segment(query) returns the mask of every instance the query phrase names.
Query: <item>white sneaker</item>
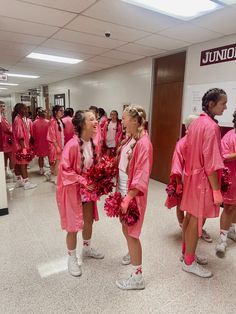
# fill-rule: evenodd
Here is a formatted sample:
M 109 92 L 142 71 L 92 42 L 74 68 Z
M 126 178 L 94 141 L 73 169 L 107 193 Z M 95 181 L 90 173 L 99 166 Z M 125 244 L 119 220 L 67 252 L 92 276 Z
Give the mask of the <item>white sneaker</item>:
M 122 265 L 129 265 L 131 262 L 130 254 L 128 252 L 124 257 L 123 255 L 122 262 L 121 260 Z
M 51 181 L 51 171 L 47 171 L 45 173 L 44 171 L 45 178 L 46 176 L 46 181 Z
M 78 262 L 78 260 L 76 256 L 68 256 L 68 271 L 71 275 L 76 277 L 81 276 L 82 272 L 81 267 Z
M 195 261 L 190 265 L 186 265 L 184 261 L 183 260 L 182 266 L 182 270 L 185 270 L 183 271 L 188 272 L 203 278 L 209 278 L 213 276 L 212 272 L 206 269 L 201 266 Z
M 227 246 L 227 243 L 226 242 L 221 240 L 220 238 L 218 242 L 219 243 L 217 243 L 215 248 L 216 252 L 216 255 L 221 258 L 223 258 L 225 255 L 226 250 Z
M 83 248 L 82 253 L 82 257 L 85 258 L 89 258 L 102 259 L 104 258 L 104 254 L 103 254 L 95 249 L 91 248 L 87 249 L 88 248 Z
M 42 175 L 44 175 L 44 168 L 40 168 L 39 170 L 39 174 Z
M 229 231 L 227 237 L 232 240 L 236 242 L 236 232 L 234 231 Z
M 20 181 L 18 178 L 15 184 L 15 188 L 17 188 L 24 187 L 24 183 L 21 179 Z
M 137 278 L 136 277 L 131 275 L 128 279 L 121 279 L 116 281 L 116 286 L 121 289 L 124 290 L 141 290 L 145 289 L 145 282 L 142 276 Z
M 33 189 L 37 187 L 37 184 L 31 183 L 30 181 L 26 181 L 24 184 L 24 190 L 26 190 Z
M 206 265 L 208 264 L 208 260 L 207 257 L 201 256 L 197 255 L 199 256 L 196 256 L 196 262 L 200 265 Z M 180 261 L 183 262 L 184 260 L 184 255 L 182 254 L 180 258 Z

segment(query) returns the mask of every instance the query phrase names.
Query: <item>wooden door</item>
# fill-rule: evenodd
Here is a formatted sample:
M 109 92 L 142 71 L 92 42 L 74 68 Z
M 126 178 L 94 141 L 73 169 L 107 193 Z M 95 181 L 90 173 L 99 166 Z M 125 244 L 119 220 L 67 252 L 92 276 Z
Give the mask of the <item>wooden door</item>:
M 153 146 L 153 158 L 154 162 L 152 174 L 152 178 L 165 183 L 169 182 L 169 178 L 172 156 L 175 145 L 179 137 L 181 125 L 181 116 L 182 104 L 183 88 L 185 64 L 185 51 L 177 54 L 157 59 L 155 63 L 155 76 L 153 92 L 152 120 L 151 135 Z

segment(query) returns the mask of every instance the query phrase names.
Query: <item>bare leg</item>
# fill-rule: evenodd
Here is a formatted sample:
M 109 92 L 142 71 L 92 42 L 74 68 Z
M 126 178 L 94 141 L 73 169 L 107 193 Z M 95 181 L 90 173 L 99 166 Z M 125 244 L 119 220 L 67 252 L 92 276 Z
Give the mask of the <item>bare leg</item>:
M 83 239 L 86 240 L 90 240 L 92 236 L 93 217 L 93 202 L 89 202 L 84 204 L 83 205 L 83 211 L 84 227 L 82 233 Z
M 38 160 L 38 162 L 39 168 L 43 168 L 44 166 L 44 158 L 43 157 L 39 157 Z
M 181 209 L 180 211 L 180 207 L 181 206 L 177 205 L 176 210 L 176 215 L 180 226 L 182 226 L 184 219 L 184 213 Z
M 77 232 L 68 232 L 67 234 L 66 241 L 68 250 L 75 250 L 77 245 Z
M 195 253 L 198 241 L 198 218 L 194 217 L 195 216 L 190 215 L 189 222 L 185 232 L 185 233 L 186 253 L 188 254 L 195 255 Z

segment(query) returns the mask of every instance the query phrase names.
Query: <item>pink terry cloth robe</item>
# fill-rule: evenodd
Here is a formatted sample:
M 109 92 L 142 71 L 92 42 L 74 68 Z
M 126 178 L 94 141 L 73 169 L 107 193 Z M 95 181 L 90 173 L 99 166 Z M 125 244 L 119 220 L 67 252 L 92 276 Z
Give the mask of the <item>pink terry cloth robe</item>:
M 11 125 L 6 118 L 2 116 L 1 122 L 2 126 L 2 135 L 3 147 L 3 151 L 4 153 L 8 153 L 12 152 L 13 148 L 13 140 L 12 127 Z
M 99 124 L 101 129 L 101 133 L 103 134 L 103 130 L 108 119 L 106 116 L 104 116 L 100 119 Z
M 80 185 L 86 185 L 86 179 L 82 176 L 81 169 L 81 155 L 79 142 L 78 138 L 75 134 L 72 139 L 67 143 L 63 150 L 58 170 L 57 184 L 56 197 L 61 220 L 61 225 L 62 229 L 68 232 L 75 232 L 79 231 L 83 229 L 83 214 L 81 197 L 80 192 Z M 99 220 L 97 207 L 96 202 L 94 202 L 94 220 Z
M 62 139 L 63 133 L 60 131 L 59 130 L 57 121 L 54 117 L 50 120 L 49 124 L 47 136 L 47 140 L 49 145 L 49 159 L 50 163 L 54 163 L 56 160 L 60 160 L 61 156 L 61 152 L 60 154 L 57 153 L 56 148 L 54 144 L 56 141 L 57 145 L 61 148 L 62 151 Z
M 225 204 L 234 205 L 236 205 L 236 160 L 225 162 L 225 166 L 229 168 L 230 172 L 230 176 L 231 184 L 228 191 L 225 193 L 223 193 L 223 199 Z M 224 159 L 228 155 L 234 153 L 236 153 L 236 133 L 235 129 L 233 129 L 226 133 L 222 139 L 221 143 L 222 145 L 222 151 Z
M 183 173 L 184 169 L 184 160 L 183 156 L 184 152 L 183 152 L 186 140 L 186 134 L 184 137 L 179 140 L 176 144 L 172 159 L 171 172 L 170 177 L 174 176 L 178 176 L 182 178 Z
M 15 160 L 16 164 L 27 164 L 30 162 L 26 160 L 23 160 L 20 161 L 15 158 L 15 154 L 18 150 L 22 150 L 22 148 L 20 144 L 20 140 L 24 139 L 24 144 L 26 149 L 30 148 L 30 144 L 29 142 L 32 135 L 32 122 L 31 120 L 27 118 L 26 120 L 24 119 L 19 115 L 17 115 L 14 120 L 12 127 L 13 137 L 13 152 L 14 152 L 13 156 Z
M 221 150 L 221 142 L 220 129 L 216 122 L 211 119 L 206 113 L 202 113 L 199 118 L 193 121 L 189 127 L 184 150 L 185 169 L 184 170 L 184 187 L 181 205 L 181 209 L 198 218 L 198 230 L 199 236 L 201 236 L 202 230 L 202 223 L 204 218 L 211 218 L 218 217 L 219 215 L 220 206 L 214 204 L 212 189 L 208 178 L 213 172 L 218 171 L 219 181 L 220 179 L 222 170 L 224 166 Z
M 46 119 L 41 117 L 38 117 L 33 123 L 33 128 L 32 126 L 33 132 L 34 144 L 34 148 L 35 154 L 39 157 L 45 157 L 49 155 L 49 151 L 47 137 L 48 130 L 49 124 L 49 120 Z
M 67 117 L 63 117 L 62 120 L 65 126 L 64 130 L 65 144 L 73 137 L 75 133 L 74 128 L 72 121 L 72 117 L 68 116 Z
M 122 139 L 122 126 L 121 122 L 117 122 L 117 124 L 115 138 L 116 147 L 117 147 Z M 107 133 L 107 131 L 108 125 L 111 120 L 107 120 L 107 121 L 104 126 L 102 134 L 102 140 L 105 146 L 106 143 Z
M 128 165 L 128 191 L 134 189 L 140 190 L 136 197 L 135 197 L 140 215 L 139 220 L 132 226 L 128 226 L 128 232 L 129 236 L 133 237 L 138 239 L 141 233 L 147 202 L 148 188 L 149 180 L 152 168 L 153 154 L 153 150 L 151 142 L 147 132 L 137 141 L 137 142 L 133 150 L 131 158 Z

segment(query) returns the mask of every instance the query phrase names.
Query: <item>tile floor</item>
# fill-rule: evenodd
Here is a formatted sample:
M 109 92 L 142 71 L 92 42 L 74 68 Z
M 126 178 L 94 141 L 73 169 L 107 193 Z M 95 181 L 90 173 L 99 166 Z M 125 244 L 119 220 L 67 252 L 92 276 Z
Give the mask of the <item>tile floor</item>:
M 236 313 L 236 300 L 235 296 L 236 276 L 236 245 L 230 239 L 227 255 L 224 259 L 220 259 L 215 256 L 214 245 L 200 241 L 199 252 L 209 257 L 209 268 L 215 273 L 212 279 L 201 279 L 183 272 L 179 260 L 181 237 L 180 229 L 177 224 L 174 211 L 170 211 L 163 206 L 165 198 L 165 185 L 151 180 L 149 192 L 148 207 L 142 234 L 143 251 L 144 255 L 143 264 L 146 283 L 146 289 L 142 291 L 120 291 L 114 284 L 117 277 L 129 276 L 130 266 L 120 266 L 121 257 L 126 253 L 126 247 L 119 223 L 116 219 L 107 218 L 103 211 L 103 201 L 99 202 L 100 216 L 100 221 L 94 225 L 94 236 L 93 245 L 103 251 L 106 255 L 104 260 L 87 260 L 83 265 L 83 275 L 77 279 L 67 274 L 66 263 L 65 232 L 61 232 L 55 198 L 55 188 L 54 184 L 47 182 L 31 169 L 31 176 L 33 181 L 38 183 L 38 188 L 33 190 L 25 191 L 21 188 L 14 190 L 9 205 L 10 215 L 0 217 L 0 313 L 8 314 L 61 313 L 93 314 L 144 313 L 173 314 L 184 313 L 191 314 L 199 313 L 230 314 Z M 207 221 L 206 227 L 216 242 L 218 227 L 218 218 Z M 81 246 L 81 236 L 79 236 L 79 246 Z

